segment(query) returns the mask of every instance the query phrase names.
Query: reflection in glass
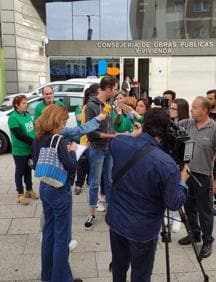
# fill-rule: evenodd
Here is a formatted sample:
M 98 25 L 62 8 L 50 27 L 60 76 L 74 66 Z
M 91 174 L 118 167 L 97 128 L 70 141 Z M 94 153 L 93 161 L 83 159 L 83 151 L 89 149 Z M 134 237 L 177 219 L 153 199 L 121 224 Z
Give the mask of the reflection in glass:
M 46 4 L 46 10 L 47 26 L 47 30 L 48 38 L 54 40 L 65 40 L 72 39 L 72 7 L 71 3 L 63 3 L 65 4 L 59 3 L 53 3 L 49 4 Z
M 132 40 L 155 39 L 163 40 L 166 39 L 180 39 L 201 38 L 203 39 L 216 38 L 216 0 L 123 0 L 109 0 L 87 0 L 83 1 L 74 1 L 69 3 L 63 2 L 46 4 L 48 34 L 49 39 L 87 40 L 87 29 L 88 27 L 87 16 L 91 17 L 91 27 L 93 31 L 91 39 L 96 40 Z
M 108 0 L 110 1 L 104 0 L 100 0 L 101 13 L 100 17 L 101 31 L 101 40 L 123 40 L 127 39 L 128 18 L 127 1 L 128 0 Z
M 73 39 L 76 40 L 90 40 L 88 36 L 89 25 L 88 24 L 88 18 L 85 14 L 84 16 L 74 16 L 73 19 L 73 26 L 77 28 L 74 28 L 73 31 Z M 91 31 L 92 29 L 91 36 L 91 40 L 97 40 L 99 37 L 99 17 L 97 16 L 90 16 L 91 22 Z
M 64 80 L 70 79 L 73 78 L 84 78 L 88 76 L 94 76 L 98 77 L 98 62 L 100 58 L 91 57 L 91 73 L 89 73 L 88 67 L 86 63 L 86 57 L 82 57 L 76 58 L 77 57 L 67 58 L 52 58 L 51 56 L 50 61 L 50 77 L 51 81 Z M 105 58 L 109 67 L 118 67 L 119 69 L 120 65 L 119 58 Z

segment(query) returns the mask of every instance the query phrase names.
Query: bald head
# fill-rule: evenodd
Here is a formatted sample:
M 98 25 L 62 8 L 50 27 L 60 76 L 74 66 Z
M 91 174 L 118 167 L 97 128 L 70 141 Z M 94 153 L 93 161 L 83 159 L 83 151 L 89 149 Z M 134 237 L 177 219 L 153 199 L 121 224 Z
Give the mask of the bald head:
M 192 103 L 191 113 L 192 117 L 193 118 L 197 121 L 199 121 L 205 119 L 209 116 L 211 106 L 209 100 L 206 98 L 202 96 L 197 96 Z
M 44 100 L 45 104 L 52 104 L 54 101 L 54 92 L 52 88 L 53 87 L 47 86 L 46 86 L 42 89 L 42 93 Z

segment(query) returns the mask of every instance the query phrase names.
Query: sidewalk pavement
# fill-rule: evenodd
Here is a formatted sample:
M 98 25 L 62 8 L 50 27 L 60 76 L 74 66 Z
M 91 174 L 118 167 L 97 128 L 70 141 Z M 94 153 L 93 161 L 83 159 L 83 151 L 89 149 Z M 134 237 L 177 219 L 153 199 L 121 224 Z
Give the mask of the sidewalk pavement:
M 39 221 L 41 210 L 41 205 L 40 201 L 31 201 L 30 205 L 26 206 L 17 205 L 15 201 L 16 195 L 14 180 L 14 163 L 10 154 L 0 155 L 0 281 L 8 282 L 11 281 L 40 281 L 40 244 Z M 108 229 L 104 221 L 104 213 L 97 212 L 95 226 L 92 231 L 85 231 L 83 228 L 84 221 L 88 213 L 87 198 L 87 193 L 85 189 L 80 195 L 73 195 L 74 202 L 73 207 L 73 238 L 79 241 L 78 247 L 70 254 L 70 261 L 74 276 L 82 278 L 84 282 L 112 282 L 111 274 L 108 270 L 108 266 L 111 258 Z M 169 244 L 170 256 L 171 282 L 200 282 L 204 280 L 194 253 L 191 246 L 181 247 L 176 241 L 187 234 L 183 225 L 181 231 L 172 235 L 172 243 Z M 165 246 L 160 237 L 155 260 L 152 278 L 152 282 L 161 282 L 166 281 L 166 269 Z M 208 258 L 203 260 L 203 265 L 206 272 L 209 276 L 209 281 L 216 282 L 216 243 L 214 243 L 212 255 Z M 38 181 L 34 180 L 34 189 L 38 192 Z M 214 229 L 214 237 L 216 237 L 216 226 Z

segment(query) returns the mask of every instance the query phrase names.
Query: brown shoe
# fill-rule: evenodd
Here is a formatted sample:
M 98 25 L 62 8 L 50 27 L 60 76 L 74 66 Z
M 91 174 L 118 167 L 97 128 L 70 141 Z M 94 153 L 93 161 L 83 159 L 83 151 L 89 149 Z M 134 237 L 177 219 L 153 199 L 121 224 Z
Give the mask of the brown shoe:
M 19 204 L 24 205 L 28 205 L 29 204 L 29 200 L 23 195 L 25 194 L 18 194 L 17 199 L 16 197 L 16 202 Z
M 39 197 L 37 193 L 32 189 L 30 190 L 25 192 L 24 196 L 26 197 L 24 198 L 30 198 L 34 200 L 40 199 L 39 198 Z

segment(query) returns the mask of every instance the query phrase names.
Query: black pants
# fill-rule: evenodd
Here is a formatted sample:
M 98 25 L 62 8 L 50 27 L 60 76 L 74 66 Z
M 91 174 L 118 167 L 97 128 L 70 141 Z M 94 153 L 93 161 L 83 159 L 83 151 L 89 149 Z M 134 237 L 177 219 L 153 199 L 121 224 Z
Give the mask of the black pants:
M 22 194 L 24 192 L 23 181 L 23 177 L 26 188 L 27 192 L 28 191 L 32 189 L 32 180 L 31 169 L 29 165 L 28 164 L 29 159 L 31 159 L 31 155 L 27 155 L 29 156 L 12 156 L 14 157 L 15 165 L 15 177 L 16 191 L 20 194 Z
M 131 282 L 151 282 L 151 277 L 153 266 L 155 254 L 157 243 L 157 238 L 153 239 L 149 241 L 136 241 L 130 240 L 119 235 L 115 232 L 110 230 L 110 239 L 112 254 L 112 266 L 113 282 L 126 282 L 126 278 L 128 269 L 131 263 Z
M 212 236 L 213 228 L 213 199 L 211 177 L 205 175 L 192 172 L 192 173 L 199 181 L 202 185 L 202 187 L 199 186 L 191 176 L 187 181 L 188 187 L 188 196 L 185 205 L 185 211 L 188 217 L 189 224 L 192 232 L 195 237 L 202 235 L 203 242 L 207 242 L 211 243 L 214 240 Z
M 77 174 L 76 183 L 75 181 L 76 186 L 82 187 L 84 185 L 86 177 L 87 177 L 87 184 L 89 184 L 88 181 L 89 174 L 89 170 L 88 155 L 87 157 L 88 152 L 84 152 L 84 153 L 79 160 L 77 164 Z

